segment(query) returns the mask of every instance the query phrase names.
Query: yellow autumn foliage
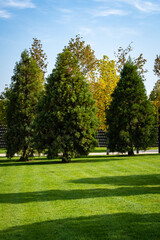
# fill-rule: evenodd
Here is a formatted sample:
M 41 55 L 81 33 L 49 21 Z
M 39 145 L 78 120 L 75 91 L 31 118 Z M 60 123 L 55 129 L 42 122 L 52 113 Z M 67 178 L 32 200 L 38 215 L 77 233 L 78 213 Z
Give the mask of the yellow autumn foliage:
M 99 120 L 100 124 L 99 129 L 106 131 L 106 110 L 108 109 L 111 102 L 111 95 L 113 92 L 116 86 L 118 81 L 119 81 L 119 77 L 116 72 L 116 68 L 115 63 L 113 60 L 108 60 L 110 59 L 106 56 L 103 56 L 103 59 L 99 60 L 97 64 L 97 80 L 95 81 L 90 82 L 90 88 L 94 98 L 96 101 L 97 112 L 97 116 Z

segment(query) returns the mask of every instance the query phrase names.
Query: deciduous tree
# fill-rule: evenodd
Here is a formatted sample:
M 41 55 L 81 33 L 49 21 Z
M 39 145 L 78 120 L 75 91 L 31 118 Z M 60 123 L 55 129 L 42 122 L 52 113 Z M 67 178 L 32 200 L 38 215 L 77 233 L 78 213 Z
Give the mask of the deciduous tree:
M 85 43 L 85 42 L 81 36 L 77 34 L 75 39 L 71 38 L 68 44 L 69 45 L 64 48 L 67 49 L 72 52 L 72 53 L 78 60 L 78 65 L 81 71 L 85 77 L 90 78 L 92 74 L 92 79 L 95 71 L 96 71 L 97 65 L 97 60 L 94 53 L 94 50 L 92 50 L 90 45 Z
M 111 102 L 111 95 L 113 92 L 116 86 L 119 79 L 119 77 L 116 72 L 115 62 L 112 60 L 108 60 L 110 59 L 106 56 L 103 56 L 103 59 L 99 60 L 97 64 L 97 68 L 98 76 L 97 81 L 90 82 L 90 88 L 93 93 L 93 96 L 96 101 L 97 112 L 97 116 L 99 120 L 100 126 L 99 124 L 99 128 L 105 131 L 106 131 L 106 110 L 108 109 Z
M 131 45 L 133 43 L 129 44 L 127 48 L 123 49 L 122 47 L 119 47 L 117 53 L 115 51 L 114 54 L 115 56 L 117 60 L 116 59 L 117 72 L 119 72 L 120 73 L 125 63 L 126 63 L 129 56 L 130 52 L 132 52 L 133 49 Z M 144 66 L 147 60 L 144 57 L 143 59 L 143 54 L 141 53 L 138 57 L 133 59 L 133 63 L 137 66 L 138 72 L 140 73 L 141 77 L 145 78 L 144 77 L 144 73 L 148 72 L 146 71 L 148 70 L 144 69 Z

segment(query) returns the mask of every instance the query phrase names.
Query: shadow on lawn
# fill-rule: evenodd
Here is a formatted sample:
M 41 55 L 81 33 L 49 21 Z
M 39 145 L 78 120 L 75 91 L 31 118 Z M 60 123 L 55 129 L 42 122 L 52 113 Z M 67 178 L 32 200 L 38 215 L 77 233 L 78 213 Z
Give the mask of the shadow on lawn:
M 26 162 L 22 162 L 17 159 L 12 159 L 10 160 L 4 157 L 3 156 L 1 160 L 0 158 L 0 167 L 15 166 L 20 166 L 33 165 L 37 165 L 56 164 L 65 164 L 63 163 L 62 163 L 62 159 L 60 157 L 58 158 L 53 159 L 49 160 L 45 157 L 39 157 L 41 158 L 36 157 L 32 160 Z M 72 160 L 69 164 L 76 163 L 94 163 L 101 162 L 118 161 L 131 159 L 134 157 L 135 160 L 139 160 L 140 157 L 144 157 L 144 155 L 126 156 L 128 155 L 117 155 L 109 156 L 105 155 L 107 156 L 84 156 L 78 157 Z M 147 155 L 145 153 L 145 158 L 146 156 L 153 157 L 151 156 L 156 156 L 155 154 L 151 154 Z
M 50 239 L 59 240 L 80 240 L 84 239 L 89 240 L 138 240 L 160 240 L 160 214 L 156 213 L 150 214 L 144 214 L 122 213 L 116 213 L 118 214 L 99 215 L 95 215 L 87 217 L 69 218 L 39 222 L 31 224 L 11 227 L 6 230 L 0 232 L 0 239 L 7 240 L 33 240 L 37 239 L 42 240 L 52 240 Z
M 14 193 L 6 193 L 0 194 L 0 203 L 5 203 L 18 204 L 30 202 L 42 202 L 60 200 L 67 200 L 82 199 L 103 197 L 107 197 L 128 196 L 140 195 L 149 194 L 160 194 L 160 187 L 120 187 L 118 188 L 111 189 L 103 188 L 98 189 L 96 188 L 92 189 L 88 189 L 64 190 L 56 190 L 40 191 L 34 192 Z
M 97 178 L 83 178 L 75 180 L 69 181 L 73 183 L 84 184 L 105 184 L 123 186 L 134 186 L 151 185 L 160 185 L 160 174 L 153 174 L 149 175 L 149 174 L 147 175 L 138 175 L 120 176 L 109 176 Z

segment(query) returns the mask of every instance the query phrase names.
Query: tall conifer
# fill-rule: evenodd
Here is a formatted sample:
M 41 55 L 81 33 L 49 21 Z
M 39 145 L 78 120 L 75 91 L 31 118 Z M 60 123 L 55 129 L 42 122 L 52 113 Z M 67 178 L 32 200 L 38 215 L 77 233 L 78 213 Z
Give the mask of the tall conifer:
M 89 87 L 79 69 L 77 58 L 68 50 L 63 50 L 65 51 L 58 55 L 56 65 L 51 74 L 47 79 L 46 87 L 46 91 L 40 101 L 38 108 L 38 113 L 34 123 L 35 135 L 35 142 L 38 150 L 47 149 L 48 151 L 48 158 L 56 156 L 59 152 L 63 153 L 63 162 L 69 162 L 74 155 L 79 154 L 87 154 L 91 148 L 95 143 L 95 137 L 97 126 L 97 119 L 95 115 L 95 110 L 94 101 L 90 92 Z
M 21 55 L 21 60 L 16 64 L 7 100 L 8 101 L 6 111 L 6 117 L 7 131 L 5 137 L 6 142 L 7 146 L 7 155 L 10 159 L 16 153 L 21 154 L 21 160 L 27 160 L 32 151 L 32 132 L 31 125 L 32 125 L 36 110 L 36 106 L 38 102 L 40 92 L 43 88 L 42 83 L 43 85 L 43 72 L 38 66 L 36 62 L 33 58 L 29 56 L 28 50 L 24 50 Z
M 109 146 L 110 151 L 126 152 L 127 150 L 129 155 L 134 155 L 133 148 L 140 149 L 145 149 L 150 146 L 153 142 L 155 138 L 155 118 L 154 111 L 152 105 L 148 99 L 146 93 L 144 85 L 142 78 L 139 74 L 136 66 L 129 60 L 124 66 L 121 72 L 121 76 L 116 88 L 112 95 L 112 101 L 109 109 L 107 112 L 108 136 L 109 142 Z

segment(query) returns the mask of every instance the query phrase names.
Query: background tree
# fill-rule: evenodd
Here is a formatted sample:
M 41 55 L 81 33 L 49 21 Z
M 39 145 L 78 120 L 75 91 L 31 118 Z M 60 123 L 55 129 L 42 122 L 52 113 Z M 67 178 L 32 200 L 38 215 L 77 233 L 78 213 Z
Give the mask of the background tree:
M 62 162 L 69 162 L 74 155 L 81 154 L 87 154 L 96 142 L 95 137 L 97 126 L 97 120 L 95 114 L 95 103 L 89 90 L 89 87 L 78 67 L 78 61 L 72 53 L 66 49 L 62 53 L 58 55 L 55 68 L 52 73 L 47 79 L 46 87 L 46 91 L 41 100 L 38 106 L 38 113 L 34 123 L 36 148 L 39 150 L 48 149 L 48 158 L 55 156 L 60 152 L 63 152 Z
M 160 152 L 160 55 L 157 55 L 154 63 L 154 70 L 153 70 L 155 74 L 156 76 L 157 74 L 158 80 L 155 85 L 153 89 L 150 94 L 150 99 L 152 102 L 152 103 L 154 106 L 157 118 L 158 135 L 159 145 L 159 154 Z
M 83 39 L 80 35 L 76 35 L 76 37 L 75 39 L 71 38 L 69 42 L 67 47 L 64 48 L 67 49 L 72 52 L 73 55 L 78 59 L 78 63 L 80 70 L 83 74 L 83 75 L 89 79 L 92 77 L 92 81 L 93 80 L 94 76 L 97 66 L 97 60 L 94 53 L 94 50 L 92 50 L 90 45 L 88 44 L 86 45 L 84 40 Z
M 31 125 L 35 116 L 36 107 L 39 97 L 40 91 L 42 90 L 43 78 L 43 73 L 33 58 L 29 56 L 29 52 L 26 50 L 22 52 L 20 62 L 16 64 L 14 71 L 10 88 L 10 92 L 8 96 L 8 102 L 6 111 L 6 115 L 7 131 L 5 137 L 6 142 L 7 146 L 7 157 L 11 158 L 16 153 L 21 153 L 21 160 L 28 160 L 29 155 L 31 154 L 32 146 L 32 134 Z
M 157 75 L 159 79 L 160 77 L 160 55 L 157 55 L 155 61 L 154 66 L 154 70 L 153 70 L 155 74 L 156 75 Z
M 100 126 L 99 124 L 99 129 L 101 129 L 104 131 L 106 131 L 106 110 L 108 109 L 111 102 L 111 95 L 113 92 L 119 80 L 119 76 L 117 76 L 116 71 L 115 62 L 112 60 L 108 60 L 110 59 L 106 56 L 103 56 L 103 59 L 99 60 L 97 64 L 97 67 L 98 77 L 96 82 L 91 82 L 90 84 L 90 88 L 93 93 L 93 96 L 96 101 L 97 113 L 97 117 L 99 120 Z
M 159 78 L 157 82 L 156 82 L 154 87 L 150 94 L 150 99 L 155 107 L 155 109 L 158 116 L 158 108 L 160 108 L 160 56 L 158 55 L 157 54 L 154 64 L 154 70 L 153 70 L 155 74 Z
M 29 49 L 30 51 L 31 56 L 35 59 L 40 69 L 43 71 L 44 74 L 44 76 L 47 71 L 47 64 L 46 59 L 47 61 L 47 56 L 45 52 L 44 54 L 44 49 L 43 51 L 41 41 L 36 38 L 33 38 L 33 42 L 31 48 Z
M 0 98 L 0 124 L 4 126 L 6 125 L 6 110 L 8 102 L 9 92 L 10 94 L 10 90 L 7 86 L 4 91 L 1 93 Z
M 123 49 L 122 47 L 119 47 L 117 53 L 115 51 L 114 54 L 115 56 L 117 60 L 116 59 L 117 72 L 119 72 L 120 73 L 125 63 L 126 63 L 130 53 L 133 49 L 131 45 L 133 43 L 129 44 L 127 48 Z M 133 62 L 135 66 L 136 64 L 139 74 L 140 72 L 141 77 L 145 78 L 144 77 L 144 73 L 148 72 L 146 71 L 148 70 L 144 69 L 144 66 L 147 60 L 143 58 L 143 54 L 141 53 L 138 57 L 133 59 Z
M 160 108 L 160 80 L 158 80 L 155 84 L 155 86 L 154 86 L 152 91 L 151 92 L 149 97 L 155 107 L 156 113 L 158 112 L 158 108 Z
M 151 145 L 155 139 L 155 117 L 153 108 L 151 103 L 147 98 L 145 89 L 143 81 L 141 77 L 138 72 L 137 67 L 130 61 L 124 65 L 121 74 L 120 79 L 115 90 L 112 95 L 112 101 L 109 109 L 107 113 L 108 132 L 109 146 L 110 151 L 126 152 L 127 150 L 129 155 L 133 155 L 134 154 L 133 150 L 135 146 L 136 149 L 145 149 Z

